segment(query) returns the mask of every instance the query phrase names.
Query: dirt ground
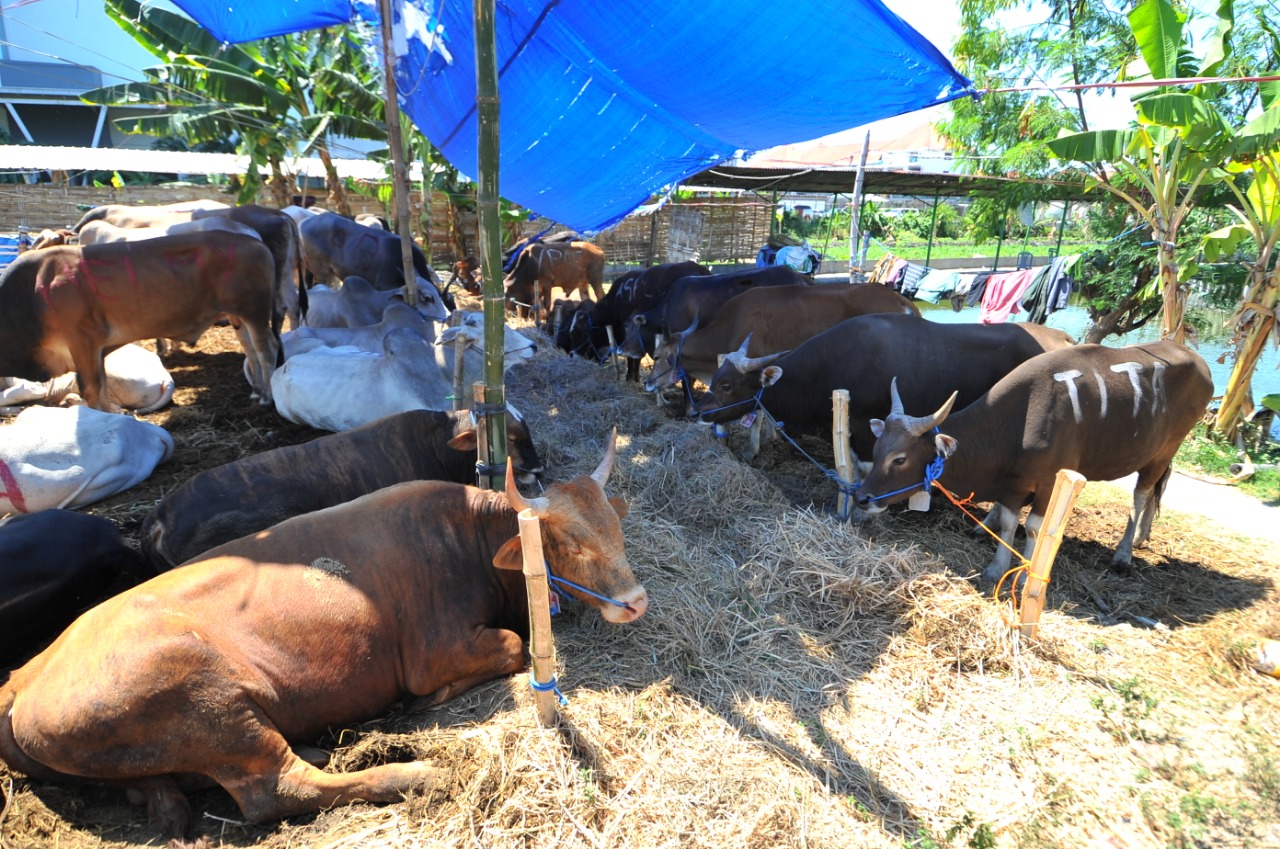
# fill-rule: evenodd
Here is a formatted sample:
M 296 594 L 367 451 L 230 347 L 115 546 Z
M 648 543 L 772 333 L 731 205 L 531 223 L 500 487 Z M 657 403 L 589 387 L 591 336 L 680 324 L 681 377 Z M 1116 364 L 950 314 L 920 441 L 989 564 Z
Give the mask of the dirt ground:
M 1248 663 L 1257 639 L 1280 638 L 1276 544 L 1170 506 L 1157 521 L 1151 542 L 1125 574 L 1108 566 L 1128 514 L 1127 492 L 1091 485 L 1082 497 L 1059 555 L 1039 638 L 1022 640 L 1007 627 L 1007 604 L 979 595 L 972 580 L 991 555 L 990 541 L 970 536 L 971 521 L 949 504 L 854 525 L 830 515 L 835 492 L 820 470 L 784 443 L 768 447 L 751 465 L 740 461 L 741 433 L 718 442 L 705 430 L 669 417 L 637 387 L 542 345 L 533 363 L 509 371 L 508 398 L 525 412 L 553 481 L 588 471 L 597 463 L 609 426 L 621 428 L 621 457 L 610 486 L 632 505 L 624 526 L 630 560 L 653 600 L 649 614 L 631 627 L 606 626 L 590 611 L 572 608 L 556 623 L 562 682 L 571 700 L 557 729 L 536 728 L 527 687 L 517 678 L 485 685 L 436 710 L 414 713 L 400 705 L 356 728 L 334 729 L 317 743 L 335 754 L 331 769 L 354 769 L 391 760 L 434 758 L 451 776 L 447 785 L 390 806 L 355 805 L 281 823 L 247 824 L 221 790 L 192 794 L 199 830 L 215 845 L 280 849 L 303 846 L 690 847 L 1280 847 L 1280 765 L 1274 733 L 1280 719 L 1280 681 L 1254 673 Z M 238 347 L 229 331 L 216 329 L 168 361 L 178 387 L 173 406 L 144 417 L 174 434 L 176 454 L 141 485 L 87 510 L 113 519 L 132 541 L 151 506 L 196 471 L 321 434 L 250 406 Z M 159 835 L 117 789 L 29 780 L 0 768 L 0 846 L 6 848 L 155 846 Z M 802 438 L 804 450 L 829 465 L 830 445 Z

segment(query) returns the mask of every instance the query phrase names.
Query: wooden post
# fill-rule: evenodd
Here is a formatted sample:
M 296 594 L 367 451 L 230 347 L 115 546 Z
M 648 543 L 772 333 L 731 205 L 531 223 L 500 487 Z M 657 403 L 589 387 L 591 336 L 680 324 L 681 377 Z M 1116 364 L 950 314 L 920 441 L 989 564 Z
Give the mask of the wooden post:
M 393 51 L 393 32 L 392 3 L 388 0 L 378 0 L 383 48 L 383 62 L 385 78 L 385 120 L 392 165 L 392 190 L 397 221 L 396 228 L 400 241 L 402 265 L 404 272 L 404 299 L 410 305 L 416 305 L 418 295 L 416 281 L 417 277 L 413 262 L 407 177 L 404 156 Z
M 662 408 L 663 402 L 662 391 L 660 387 L 654 393 L 657 406 Z M 663 339 L 662 334 L 655 334 L 655 350 L 662 345 Z
M 454 350 L 455 358 L 453 380 L 453 410 L 463 410 L 466 406 L 464 379 L 464 356 L 469 343 L 461 334 L 454 339 Z M 474 397 L 483 398 L 483 393 Z
M 542 330 L 541 315 L 541 284 L 539 279 L 534 281 L 532 310 L 534 318 L 534 325 L 536 329 Z
M 550 684 L 555 678 L 554 642 L 551 625 L 548 579 L 541 541 L 539 519 L 531 509 L 526 508 L 517 515 L 522 548 L 523 572 L 526 583 L 530 620 L 530 649 L 533 681 L 541 686 Z M 534 689 L 538 719 L 542 726 L 555 725 L 557 715 L 556 695 L 554 691 Z
M 1039 618 L 1046 600 L 1046 591 L 1053 563 L 1060 545 L 1065 526 L 1079 494 L 1086 482 L 1085 477 L 1073 470 L 1061 470 L 1057 473 L 1054 489 L 1042 524 L 1037 537 L 1021 599 L 1021 634 L 1025 637 L 1034 637 L 1038 628 Z
M 610 357 L 614 365 L 615 375 L 615 379 L 620 379 L 622 375 L 620 359 L 617 348 L 614 328 L 612 324 L 608 324 L 606 329 L 610 352 Z
M 850 265 L 849 269 L 850 283 L 859 282 L 859 277 L 862 271 L 862 264 L 858 258 L 858 248 L 861 232 L 860 225 L 864 178 L 869 149 L 870 130 L 865 137 L 855 183 L 854 193 L 850 205 L 851 216 L 849 240 L 850 250 Z
M 850 397 L 848 389 L 835 389 L 832 394 L 833 422 L 833 446 L 836 471 L 842 481 L 853 483 L 853 464 L 849 441 L 850 437 L 848 419 Z M 842 489 L 837 497 L 837 511 L 843 519 L 849 515 L 851 504 L 851 495 Z

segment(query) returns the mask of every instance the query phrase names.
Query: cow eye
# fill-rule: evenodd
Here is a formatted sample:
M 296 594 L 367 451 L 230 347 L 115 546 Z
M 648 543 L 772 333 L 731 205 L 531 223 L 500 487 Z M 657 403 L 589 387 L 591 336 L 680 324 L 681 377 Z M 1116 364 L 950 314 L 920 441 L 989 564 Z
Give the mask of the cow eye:
M 898 456 L 891 461 L 893 466 L 899 466 L 903 465 L 906 461 L 906 456 Z

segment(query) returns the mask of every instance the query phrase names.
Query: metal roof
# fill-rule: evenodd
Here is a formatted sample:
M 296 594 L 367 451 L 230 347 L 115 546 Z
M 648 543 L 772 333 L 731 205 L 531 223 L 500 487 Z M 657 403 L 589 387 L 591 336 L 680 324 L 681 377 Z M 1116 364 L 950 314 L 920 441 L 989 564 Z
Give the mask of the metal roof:
M 929 172 L 872 170 L 867 169 L 864 179 L 864 192 L 870 194 L 890 194 L 932 196 L 936 194 L 946 196 L 993 195 L 1003 188 L 1015 185 L 1041 185 L 1049 187 L 1052 199 L 1093 200 L 1097 195 L 1086 195 L 1084 184 Z M 755 191 L 839 193 L 852 194 L 857 176 L 857 168 L 794 168 L 734 166 L 717 166 L 703 171 L 683 181 L 682 185 L 687 188 L 733 189 Z
M 0 145 L 0 171 L 44 170 L 57 171 L 141 171 L 159 173 L 211 174 L 241 174 L 247 171 L 249 158 L 233 154 L 187 152 L 126 148 L 102 148 L 23 145 Z M 383 163 L 366 159 L 333 159 L 340 177 L 368 181 L 387 180 L 387 169 Z M 325 177 L 322 164 L 318 158 L 292 158 L 285 161 L 285 172 L 313 177 Z M 420 179 L 420 165 L 413 163 L 419 169 L 410 179 Z M 266 174 L 270 170 L 264 166 L 260 170 Z

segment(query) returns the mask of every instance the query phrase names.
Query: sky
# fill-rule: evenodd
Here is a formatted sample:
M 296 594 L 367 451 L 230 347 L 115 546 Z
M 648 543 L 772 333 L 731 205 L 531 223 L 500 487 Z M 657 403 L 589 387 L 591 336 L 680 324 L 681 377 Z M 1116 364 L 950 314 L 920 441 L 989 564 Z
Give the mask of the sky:
M 881 0 L 885 5 L 929 40 L 945 55 L 951 58 L 951 45 L 960 32 L 960 15 L 957 0 Z M 889 140 L 906 134 L 924 124 L 944 120 L 950 116 L 950 106 L 945 104 L 876 122 L 824 137 L 829 143 L 848 143 L 862 141 L 868 129 L 872 132 L 872 140 Z M 1086 108 L 1091 126 L 1106 128 L 1126 126 L 1134 114 L 1127 95 L 1114 96 L 1109 93 L 1086 93 Z M 1007 28 L 1022 26 L 1044 19 L 1044 10 L 1017 9 L 1003 14 L 999 18 L 1001 25 Z

